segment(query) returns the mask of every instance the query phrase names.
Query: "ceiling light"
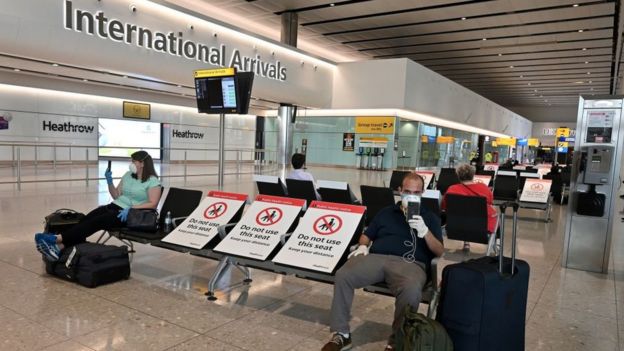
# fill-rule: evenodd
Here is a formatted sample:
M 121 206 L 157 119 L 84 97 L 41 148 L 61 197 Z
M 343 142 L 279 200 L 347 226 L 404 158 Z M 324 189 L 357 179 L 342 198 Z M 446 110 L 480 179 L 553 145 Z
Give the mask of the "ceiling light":
M 578 32 L 581 33 L 584 31 L 581 29 L 579 29 Z
M 83 79 L 83 82 L 88 82 L 88 80 L 87 79 Z
M 578 5 L 580 4 L 574 4 L 571 6 L 576 7 L 580 6 Z
M 582 51 L 586 51 L 588 49 L 586 48 L 582 48 Z
M 21 70 L 17 68 L 15 68 L 14 71 L 16 72 L 20 72 Z
M 123 78 L 128 78 L 128 76 L 127 75 L 123 75 Z
M 498 56 L 502 56 L 504 54 L 500 53 L 499 52 Z
M 518 76 L 521 78 L 523 78 L 523 75 Z
M 514 68 L 514 66 L 512 65 L 510 66 L 508 67 L 510 68 Z
M 592 73 L 590 72 L 585 73 L 588 75 L 589 75 Z
M 583 63 L 587 64 L 590 62 L 586 61 Z
M 538 92 L 538 90 L 536 89 L 534 89 L 534 92 Z
M 466 20 L 467 18 L 466 17 L 462 17 L 461 20 Z
M 531 86 L 531 83 L 529 81 L 528 85 Z
M 329 5 L 330 7 L 334 7 L 336 5 L 334 3 L 330 3 Z
M 53 67 L 57 67 L 60 66 L 56 63 L 53 63 L 52 65 Z
M 181 85 L 177 85 L 178 89 L 179 88 L 183 87 Z
M 592 80 L 588 81 L 589 84 L 590 82 L 590 84 L 594 82 L 590 81 Z
M 484 41 L 485 41 L 488 39 L 486 38 L 481 39 Z

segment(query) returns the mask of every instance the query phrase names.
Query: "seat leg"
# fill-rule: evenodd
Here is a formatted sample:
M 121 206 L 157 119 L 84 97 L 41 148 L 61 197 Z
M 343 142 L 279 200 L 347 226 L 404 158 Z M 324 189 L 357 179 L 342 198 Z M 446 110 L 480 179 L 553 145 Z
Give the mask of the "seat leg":
M 96 241 L 96 243 L 105 244 L 110 240 L 111 236 L 109 232 L 105 230 L 103 230 L 101 235 L 100 235 Z M 106 234 L 107 235 L 105 239 L 102 242 L 102 240 Z
M 208 296 L 208 300 L 213 301 L 217 299 L 214 295 L 215 290 L 217 284 L 221 278 L 222 275 L 232 263 L 231 262 L 229 256 L 224 256 L 219 262 L 219 263 L 209 282 L 208 286 L 208 290 L 205 294 Z
M 435 319 L 436 317 L 437 307 L 439 299 L 439 290 L 435 289 L 431 300 L 428 306 L 427 315 L 428 318 Z
M 237 269 L 245 275 L 245 279 L 243 280 L 245 283 L 249 283 L 252 282 L 250 270 L 249 271 L 248 267 L 238 265 L 237 263 L 236 265 L 234 265 Z
M 496 233 L 492 233 L 494 234 L 489 234 L 488 247 L 487 246 L 486 256 L 490 256 L 493 252 L 495 254 L 497 253 L 496 244 L 496 237 L 497 237 Z

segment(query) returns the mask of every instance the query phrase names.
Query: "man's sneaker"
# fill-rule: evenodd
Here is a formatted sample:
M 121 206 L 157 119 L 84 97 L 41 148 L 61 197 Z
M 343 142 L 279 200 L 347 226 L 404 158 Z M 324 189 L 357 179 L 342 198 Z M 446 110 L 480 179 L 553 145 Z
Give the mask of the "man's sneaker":
M 338 351 L 347 350 L 352 347 L 351 337 L 349 336 L 345 337 L 339 333 L 335 333 L 332 338 L 328 343 L 324 345 L 321 351 Z
M 37 233 L 35 236 L 35 241 L 37 250 L 43 255 L 44 255 L 47 260 L 52 261 L 57 261 L 60 256 L 60 249 L 56 242 L 56 236 L 52 234 L 41 233 Z

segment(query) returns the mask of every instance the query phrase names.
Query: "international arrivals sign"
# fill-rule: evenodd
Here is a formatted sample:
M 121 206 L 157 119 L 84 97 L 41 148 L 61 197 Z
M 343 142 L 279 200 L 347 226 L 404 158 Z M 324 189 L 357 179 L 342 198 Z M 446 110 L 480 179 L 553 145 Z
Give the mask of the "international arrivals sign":
M 279 60 L 274 63 L 267 62 L 258 54 L 252 57 L 242 55 L 238 49 L 228 49 L 225 44 L 211 46 L 185 38 L 182 30 L 165 32 L 155 31 L 145 27 L 130 23 L 126 23 L 106 15 L 104 11 L 92 12 L 74 7 L 73 0 L 64 0 L 64 28 L 99 38 L 129 45 L 134 45 L 148 50 L 180 57 L 222 67 L 234 67 L 240 71 L 253 72 L 259 76 L 283 82 L 287 80 L 287 69 Z

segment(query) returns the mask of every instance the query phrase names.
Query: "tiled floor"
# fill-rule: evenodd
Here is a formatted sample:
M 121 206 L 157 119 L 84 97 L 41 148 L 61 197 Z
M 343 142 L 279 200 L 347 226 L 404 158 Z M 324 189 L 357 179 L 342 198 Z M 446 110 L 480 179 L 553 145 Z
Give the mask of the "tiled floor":
M 0 326 L 0 350 L 254 350 L 318 350 L 329 337 L 328 320 L 332 289 L 329 285 L 261 271 L 252 271 L 254 281 L 248 286 L 239 284 L 240 272 L 229 272 L 233 287 L 221 286 L 217 302 L 207 302 L 203 294 L 217 262 L 144 245 L 137 245 L 130 280 L 94 289 L 87 289 L 46 275 L 40 258 L 33 245 L 33 233 L 41 230 L 44 215 L 57 208 L 67 207 L 87 211 L 110 200 L 103 182 L 75 182 L 23 184 L 21 192 L 13 185 L 0 185 Z M 616 233 L 613 245 L 610 274 L 604 275 L 560 268 L 565 207 L 555 206 L 551 224 L 540 221 L 544 213 L 521 210 L 519 226 L 519 257 L 528 261 L 531 266 L 526 332 L 527 350 L 617 350 L 624 346 L 624 313 L 621 307 L 624 302 L 624 240 Z M 389 332 L 394 299 L 358 291 L 354 305 L 352 325 L 355 350 L 382 350 Z M 357 190 L 360 184 L 380 185 L 389 179 L 389 173 L 313 167 L 312 171 L 317 179 L 346 180 Z M 84 167 L 59 166 L 55 172 L 49 165 L 21 170 L 23 179 L 56 179 L 84 176 Z M 207 190 L 216 188 L 216 177 L 190 177 L 185 185 L 181 177 L 165 179 L 165 184 Z M 225 178 L 225 189 L 253 194 L 254 188 L 249 175 L 231 176 Z M 441 265 L 466 258 L 457 251 L 461 243 L 446 240 L 447 253 Z M 16 179 L 12 168 L 0 168 L 0 182 Z M 101 164 L 89 170 L 92 175 L 101 174 L 105 165 Z M 163 172 L 181 172 L 181 166 L 162 167 Z M 484 253 L 484 247 L 473 246 L 474 257 Z M 116 164 L 115 168 L 120 176 L 126 164 Z M 188 174 L 201 171 L 191 167 Z M 244 171 L 252 171 L 252 166 L 244 166 Z

